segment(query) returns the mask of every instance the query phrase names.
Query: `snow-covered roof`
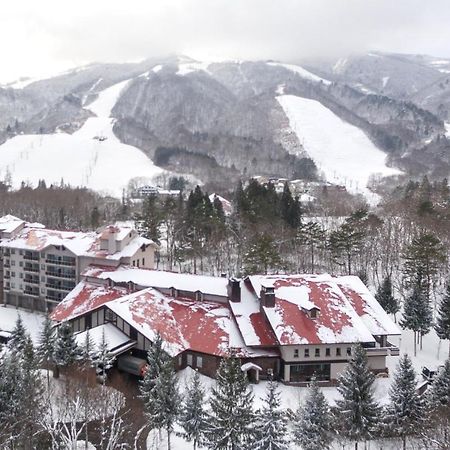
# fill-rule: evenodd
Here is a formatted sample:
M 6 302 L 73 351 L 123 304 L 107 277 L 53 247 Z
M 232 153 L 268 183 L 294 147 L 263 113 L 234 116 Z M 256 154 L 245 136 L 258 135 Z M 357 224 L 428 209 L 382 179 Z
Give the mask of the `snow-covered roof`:
M 146 269 L 130 266 L 126 266 L 122 265 L 116 268 L 110 268 L 92 265 L 82 273 L 82 276 L 103 279 L 110 279 L 117 283 L 122 283 L 131 282 L 139 286 L 163 289 L 175 288 L 179 291 L 194 292 L 199 291 L 205 294 L 227 297 L 227 288 L 228 282 L 227 278 L 198 275 Z
M 230 201 L 219 195 L 215 193 L 212 194 L 208 196 L 212 204 L 216 198 L 221 202 L 223 209 L 225 215 L 230 215 L 232 212 L 232 205 Z
M 275 307 L 263 307 L 264 312 L 278 340 L 281 345 L 318 344 L 348 343 L 361 342 L 375 342 L 374 337 L 362 320 L 357 314 L 333 277 L 326 275 L 293 275 L 253 276 L 249 277 L 251 283 L 257 296 L 259 296 L 261 285 L 268 281 L 273 283 L 275 290 Z M 312 318 L 307 312 L 313 308 L 319 308 L 321 313 Z
M 260 311 L 260 304 L 258 299 L 253 293 L 248 281 L 241 281 L 241 302 L 228 302 L 232 311 L 245 344 L 249 346 L 274 346 L 278 345 L 275 335 Z
M 64 231 L 41 228 L 35 228 L 27 226 L 13 238 L 3 241 L 0 246 L 8 248 L 16 248 L 33 251 L 40 251 L 50 246 L 63 246 L 77 256 L 85 256 L 95 258 L 107 259 L 119 261 L 122 257 L 129 257 L 135 254 L 138 249 L 144 245 L 154 244 L 152 241 L 141 236 L 136 236 L 120 251 L 109 255 L 108 250 L 102 250 L 100 247 L 100 242 L 105 233 Z M 131 228 L 125 227 L 120 228 L 115 225 L 119 237 L 130 232 Z
M 63 301 L 56 306 L 51 315 L 52 320 L 58 321 L 69 320 L 73 319 L 88 312 L 96 309 L 110 301 L 121 297 L 127 295 L 128 291 L 124 288 L 118 287 L 110 287 L 101 285 L 97 285 L 81 281 L 75 287 L 64 299 Z
M 21 219 L 14 216 L 8 214 L 4 216 L 0 217 L 0 232 L 7 233 L 11 233 L 17 229 L 19 227 L 25 224 L 25 221 Z
M 401 331 L 385 311 L 361 280 L 356 276 L 343 276 L 336 279 L 337 283 L 348 299 L 356 312 L 362 319 L 364 323 L 373 335 L 400 335 Z
M 165 344 L 165 349 L 170 355 L 175 356 L 186 350 L 190 350 L 218 356 L 226 356 L 232 347 L 241 357 L 276 356 L 276 353 L 263 350 L 256 350 L 246 347 L 241 337 L 227 305 L 206 301 L 198 302 L 187 299 L 177 299 L 167 296 L 152 288 L 146 289 L 107 303 L 107 307 L 113 311 L 150 340 L 154 341 L 157 333 L 159 332 Z
M 128 336 L 111 323 L 107 323 L 76 334 L 75 337 L 76 341 L 79 346 L 83 346 L 86 341 L 86 336 L 88 332 L 91 341 L 95 346 L 98 349 L 102 342 L 103 336 L 103 332 L 107 346 L 107 351 L 113 354 L 121 353 L 135 346 L 136 342 L 131 340 Z
M 45 314 L 34 312 L 34 313 L 24 310 L 18 309 L 14 307 L 0 305 L 0 331 L 7 333 L 13 331 L 16 322 L 19 316 L 21 317 L 24 326 L 29 333 L 34 343 L 38 342 L 40 333 L 42 329 L 45 318 Z

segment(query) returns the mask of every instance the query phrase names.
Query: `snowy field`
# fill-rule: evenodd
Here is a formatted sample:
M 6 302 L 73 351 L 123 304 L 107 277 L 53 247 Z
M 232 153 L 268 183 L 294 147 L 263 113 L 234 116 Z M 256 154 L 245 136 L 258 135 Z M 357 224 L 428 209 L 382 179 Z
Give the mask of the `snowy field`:
M 370 176 L 374 174 L 380 174 L 384 176 L 399 174 L 398 170 L 387 167 L 385 163 L 386 155 L 374 145 L 362 130 L 342 120 L 318 101 L 307 99 L 292 95 L 280 95 L 277 99 L 289 119 L 290 126 L 297 135 L 305 150 L 316 163 L 319 170 L 323 172 L 328 181 L 345 185 L 350 192 L 364 194 L 370 203 L 376 203 L 378 199 L 367 187 Z
M 19 314 L 25 327 L 28 331 L 34 343 L 38 342 L 39 335 L 45 318 L 43 314 L 34 313 L 10 307 L 6 307 L 0 304 L 0 332 L 11 332 L 14 328 L 16 322 Z
M 120 198 L 130 179 L 137 177 L 147 178 L 149 182 L 164 171 L 156 166 L 139 148 L 121 143 L 113 132 L 114 119 L 110 117 L 111 111 L 129 81 L 125 81 L 110 87 L 99 93 L 98 98 L 86 108 L 97 115 L 88 119 L 78 131 L 72 134 L 60 133 L 49 135 L 19 135 L 5 142 L 0 148 L 0 179 L 4 179 L 7 173 L 11 174 L 14 188 L 19 188 L 22 181 L 28 182 L 35 186 L 40 179 L 45 179 L 47 185 L 60 183 L 61 179 L 72 186 L 85 186 L 94 190 Z

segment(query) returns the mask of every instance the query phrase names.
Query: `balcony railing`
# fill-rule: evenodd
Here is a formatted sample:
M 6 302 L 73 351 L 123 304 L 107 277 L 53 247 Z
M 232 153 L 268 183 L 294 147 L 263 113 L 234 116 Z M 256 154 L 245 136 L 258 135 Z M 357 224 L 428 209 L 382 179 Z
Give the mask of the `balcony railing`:
M 39 291 L 35 291 L 27 289 L 23 290 L 24 294 L 31 296 L 38 297 L 40 296 Z
M 34 284 L 38 284 L 40 283 L 39 278 L 25 277 L 24 280 L 25 283 Z
M 71 291 L 75 286 L 75 285 L 71 287 L 60 285 L 56 285 L 52 283 L 46 283 L 46 287 L 52 289 L 66 291 Z
M 4 275 L 4 279 L 9 279 L 10 278 L 10 274 L 5 273 Z
M 55 265 L 59 265 L 72 267 L 76 265 L 76 261 L 74 260 L 66 260 L 55 258 L 48 258 L 45 260 L 47 264 Z
M 26 260 L 39 261 L 39 254 L 24 254 L 23 257 Z
M 25 272 L 29 272 L 38 273 L 39 271 L 39 266 L 36 267 L 30 266 L 25 265 L 23 269 Z
M 386 347 L 375 347 L 365 348 L 366 351 L 368 356 L 399 356 L 399 348 L 395 346 L 390 346 Z
M 50 270 L 45 272 L 46 274 L 47 275 L 52 277 L 68 279 L 75 279 L 75 272 L 70 273 L 51 271 Z

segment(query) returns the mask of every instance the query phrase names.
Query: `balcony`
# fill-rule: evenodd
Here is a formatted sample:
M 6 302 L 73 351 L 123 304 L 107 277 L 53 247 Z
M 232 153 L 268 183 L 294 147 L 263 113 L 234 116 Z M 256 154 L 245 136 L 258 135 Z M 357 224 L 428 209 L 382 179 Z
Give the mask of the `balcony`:
M 31 277 L 25 277 L 24 280 L 25 283 L 34 284 L 35 284 L 39 285 L 40 281 L 39 282 L 39 277 L 35 278 Z
M 45 272 L 47 276 L 58 278 L 69 279 L 74 280 L 76 275 L 74 271 L 69 273 L 61 271 L 46 270 L 48 271 Z
M 26 252 L 23 256 L 23 258 L 24 260 L 39 261 L 39 254 Z
M 10 274 L 9 273 L 5 273 L 3 277 L 5 279 L 10 279 Z
M 39 291 L 34 290 L 25 288 L 25 290 L 23 291 L 25 295 L 33 296 L 34 297 L 38 297 L 40 296 Z
M 45 261 L 47 264 L 61 266 L 65 266 L 74 267 L 76 264 L 75 258 L 68 260 L 70 259 L 56 258 L 51 258 L 47 257 Z
M 367 353 L 368 356 L 399 356 L 399 348 L 395 346 L 391 345 L 393 346 L 381 347 L 377 347 L 367 348 L 365 349 Z
M 4 260 L 3 267 L 9 268 L 10 267 L 10 263 L 9 260 Z
M 75 283 L 72 287 L 68 286 L 59 285 L 52 283 L 46 283 L 46 287 L 50 289 L 53 289 L 61 291 L 65 291 L 67 292 L 72 290 L 75 286 Z
M 26 273 L 27 272 L 39 273 L 39 267 L 38 265 L 34 266 L 30 265 L 25 265 L 23 269 Z

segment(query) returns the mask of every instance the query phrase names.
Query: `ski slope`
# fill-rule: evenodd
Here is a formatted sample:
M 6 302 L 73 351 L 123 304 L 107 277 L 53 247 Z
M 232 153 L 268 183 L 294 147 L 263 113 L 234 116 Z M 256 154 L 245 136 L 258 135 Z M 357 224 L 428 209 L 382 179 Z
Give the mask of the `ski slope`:
M 376 174 L 384 176 L 399 174 L 398 170 L 387 167 L 385 163 L 386 155 L 374 145 L 362 130 L 342 120 L 330 110 L 317 101 L 292 95 L 282 95 L 276 97 L 288 118 L 291 129 L 295 132 L 305 150 L 318 166 L 319 171 L 323 172 L 328 181 L 346 186 L 347 190 L 353 193 L 360 193 L 365 195 L 371 204 L 377 203 L 378 198 L 367 187 L 370 176 Z
M 298 65 L 280 63 L 276 62 L 268 62 L 267 65 L 277 67 L 282 67 L 301 76 L 301 77 L 310 81 L 321 82 L 329 86 L 331 83 L 330 81 L 325 79 L 318 76 Z
M 72 186 L 84 186 L 101 193 L 120 198 L 130 179 L 137 177 L 148 178 L 149 182 L 164 171 L 156 166 L 139 148 L 121 143 L 112 131 L 115 119 L 111 117 L 111 111 L 129 81 L 127 80 L 112 86 L 99 93 L 98 98 L 85 108 L 97 115 L 88 119 L 78 131 L 72 134 L 60 133 L 49 135 L 19 135 L 5 142 L 0 148 L 0 180 L 10 173 L 13 183 L 13 188 L 19 188 L 22 180 L 36 186 L 40 179 L 45 179 L 47 185 L 60 183 L 61 179 Z

